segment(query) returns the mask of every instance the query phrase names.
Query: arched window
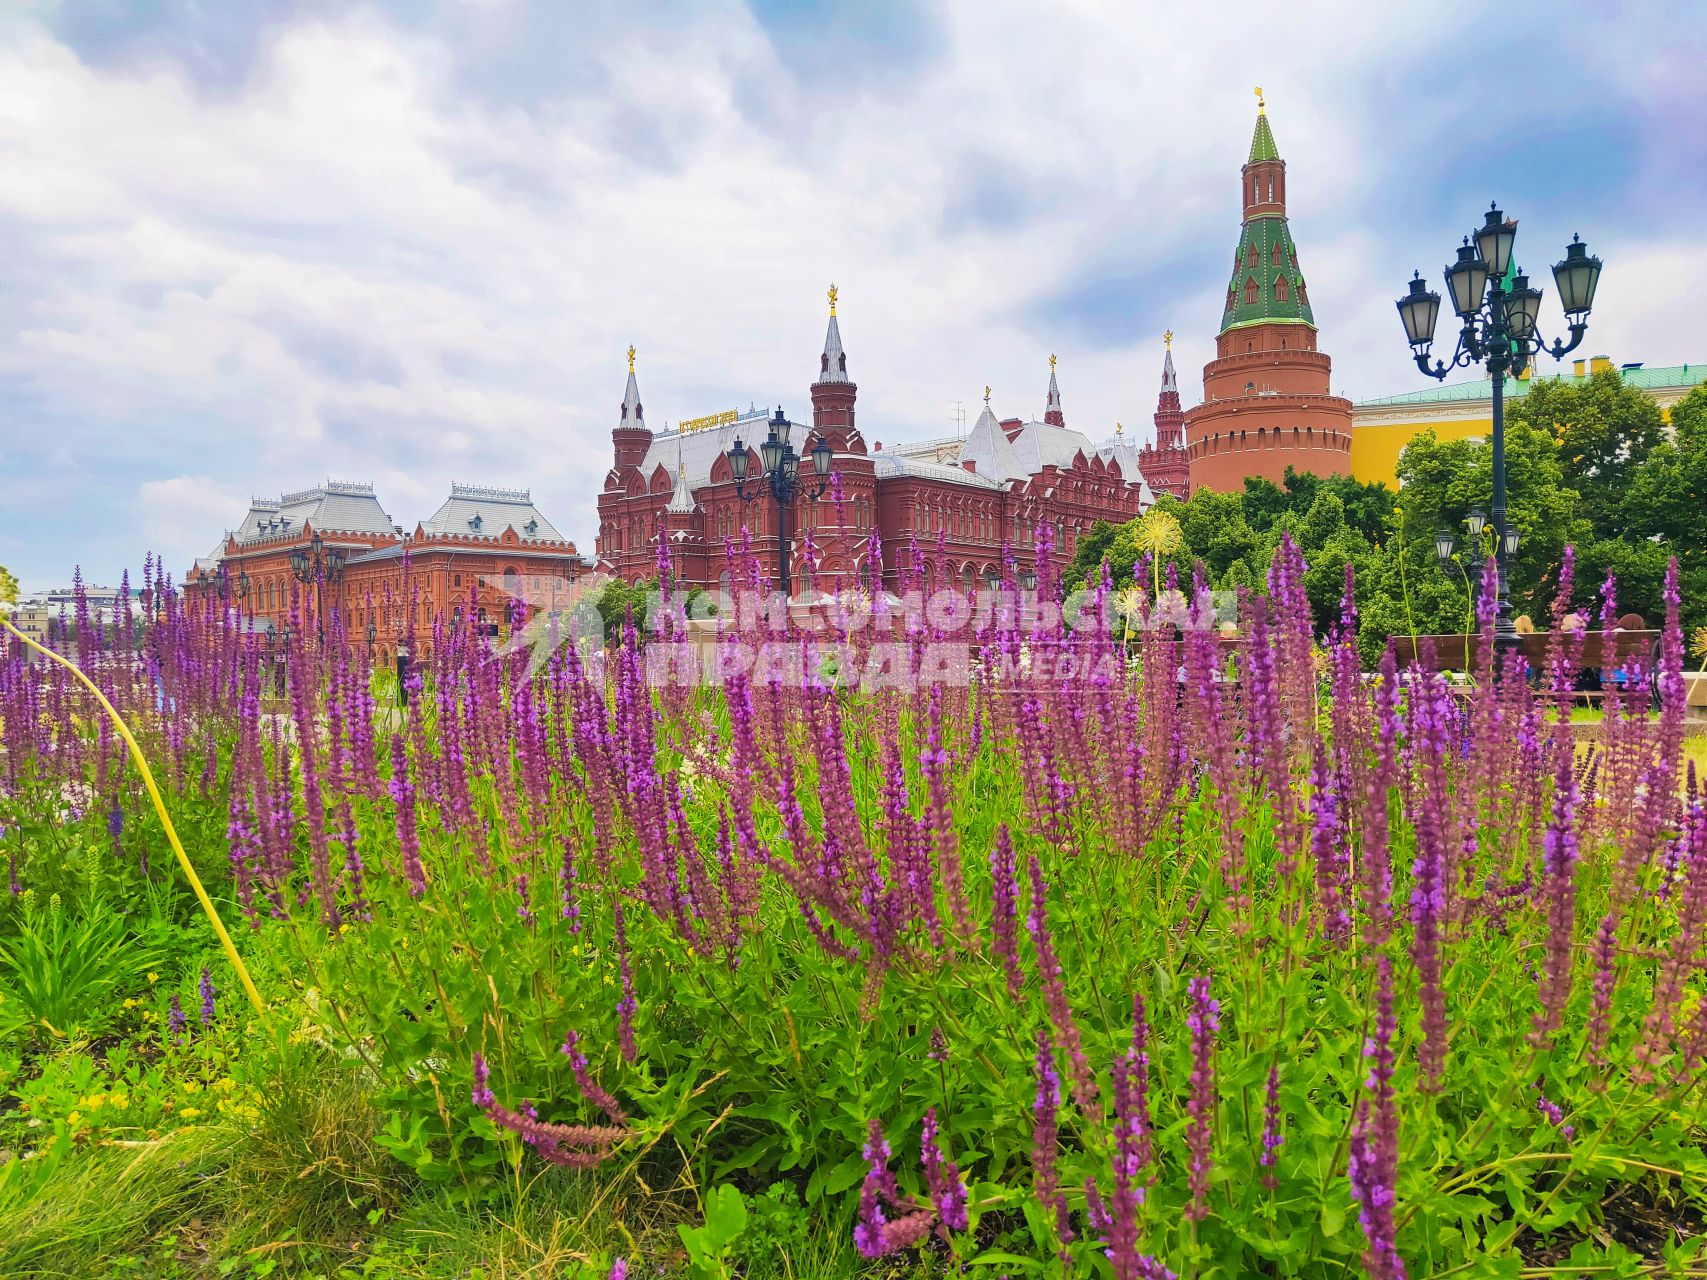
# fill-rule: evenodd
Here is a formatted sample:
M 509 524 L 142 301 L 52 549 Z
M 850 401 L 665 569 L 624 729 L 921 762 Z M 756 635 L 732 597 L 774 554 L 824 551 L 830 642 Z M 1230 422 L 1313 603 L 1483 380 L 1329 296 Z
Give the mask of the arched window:
M 1275 287 L 1275 297 L 1277 302 L 1286 303 L 1289 298 L 1289 294 L 1287 282 L 1285 276 L 1281 276 L 1276 278 Z
M 1254 277 L 1248 277 L 1245 289 L 1245 304 L 1253 304 L 1258 301 L 1259 293 L 1259 286 Z
M 1247 260 L 1248 265 L 1254 268 L 1258 263 L 1258 250 L 1256 245 L 1253 241 L 1248 247 Z
M 1277 266 L 1282 264 L 1282 251 L 1281 244 L 1277 241 L 1272 248 L 1271 257 L 1272 264 Z
M 509 567 L 504 570 L 503 577 L 503 585 L 505 592 L 509 597 L 514 598 L 518 593 L 520 579 L 514 567 Z
M 1275 195 L 1274 177 L 1271 175 L 1268 180 L 1267 189 L 1267 198 L 1269 202 L 1273 202 Z

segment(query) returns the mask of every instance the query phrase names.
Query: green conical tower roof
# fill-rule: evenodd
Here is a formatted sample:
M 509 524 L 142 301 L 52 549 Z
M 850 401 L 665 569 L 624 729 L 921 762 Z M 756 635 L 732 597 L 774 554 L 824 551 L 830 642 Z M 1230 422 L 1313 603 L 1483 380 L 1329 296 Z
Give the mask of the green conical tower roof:
M 1275 141 L 1264 108 L 1259 97 L 1259 110 L 1247 163 L 1254 163 L 1260 161 L 1275 161 L 1280 159 Z
M 1246 214 L 1234 260 L 1220 332 L 1260 323 L 1293 323 L 1315 325 L 1296 250 L 1284 212 L 1284 190 L 1277 199 L 1272 179 L 1265 197 L 1246 191 Z M 1260 162 L 1281 163 L 1261 93 L 1257 88 L 1259 108 L 1247 165 Z

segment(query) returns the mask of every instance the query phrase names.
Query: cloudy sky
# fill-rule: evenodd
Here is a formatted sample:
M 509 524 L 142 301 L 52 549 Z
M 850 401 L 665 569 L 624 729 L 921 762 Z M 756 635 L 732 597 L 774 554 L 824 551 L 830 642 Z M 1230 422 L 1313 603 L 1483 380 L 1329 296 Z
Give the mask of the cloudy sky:
M 154 549 L 179 573 L 239 519 L 248 499 L 333 479 L 372 480 L 399 524 L 425 518 L 453 480 L 530 487 L 548 515 L 588 549 L 630 342 L 638 346 L 644 403 L 654 424 L 757 401 L 805 415 L 832 279 L 867 438 L 889 441 L 948 434 L 990 383 L 1000 413 L 1040 417 L 1050 352 L 1057 353 L 1068 421 L 1100 440 L 1118 420 L 1149 432 L 1164 330 L 1172 327 L 1188 398 L 1211 351 L 1239 216 L 1238 185 L 1260 82 L 1289 175 L 1290 214 L 1338 390 L 1357 399 L 1417 388 L 1391 303 L 1415 266 L 1433 277 L 1492 197 L 1521 219 L 1518 259 L 1540 276 L 1575 231 L 1608 261 L 1588 347 L 1651 365 L 1706 360 L 1707 32 L 1692 4 L 1194 4 L 866 0 L 603 4 L 550 0 L 424 0 L 386 5 L 280 0 L 0 0 L 0 556 L 31 588 L 59 584 L 79 562 L 92 581 L 109 581 Z

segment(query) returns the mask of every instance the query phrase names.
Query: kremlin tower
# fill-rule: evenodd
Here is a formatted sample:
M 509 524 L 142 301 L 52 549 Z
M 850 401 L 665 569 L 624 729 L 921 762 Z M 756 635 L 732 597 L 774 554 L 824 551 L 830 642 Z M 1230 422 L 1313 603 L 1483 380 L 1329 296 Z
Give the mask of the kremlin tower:
M 1243 224 L 1217 342 L 1217 357 L 1204 367 L 1204 402 L 1185 415 L 1190 487 L 1236 492 L 1250 474 L 1281 483 L 1287 469 L 1324 475 L 1350 472 L 1351 401 L 1330 394 L 1331 359 L 1317 348 L 1317 331 L 1286 216 L 1286 175 L 1258 89 L 1259 110 L 1248 159 L 1242 170 Z M 1161 492 L 1159 480 L 1145 467 L 1152 487 Z M 1158 445 L 1163 416 L 1158 412 Z
M 810 386 L 814 434 L 826 437 L 835 453 L 866 453 L 864 442 L 855 426 L 855 406 L 858 385 L 849 379 L 846 359 L 836 315 L 837 289 L 833 283 L 828 289 L 829 319 L 818 379 Z
M 1188 457 L 1184 442 L 1184 415 L 1181 409 L 1175 368 L 1171 354 L 1172 330 L 1164 335 L 1165 356 L 1161 385 L 1154 421 L 1156 436 L 1155 444 L 1142 449 L 1139 456 L 1140 471 L 1154 495 L 1170 494 L 1182 500 L 1189 498 Z

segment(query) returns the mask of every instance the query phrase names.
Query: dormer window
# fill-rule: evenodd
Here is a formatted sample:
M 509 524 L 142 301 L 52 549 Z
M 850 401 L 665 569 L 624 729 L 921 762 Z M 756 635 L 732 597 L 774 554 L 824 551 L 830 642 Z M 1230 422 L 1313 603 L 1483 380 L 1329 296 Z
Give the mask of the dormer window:
M 482 518 L 478 513 L 468 520 L 467 524 L 470 529 L 475 532 L 479 531 L 483 522 Z
M 1256 245 L 1253 243 L 1248 246 L 1247 261 L 1249 266 L 1253 267 L 1257 265 L 1258 261 L 1258 250 Z
M 531 537 L 537 533 L 538 528 L 538 524 L 537 520 L 530 519 L 524 527 L 524 531 Z

